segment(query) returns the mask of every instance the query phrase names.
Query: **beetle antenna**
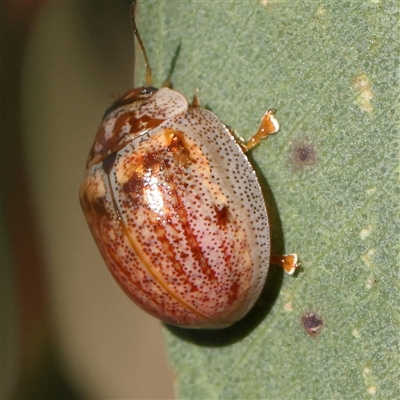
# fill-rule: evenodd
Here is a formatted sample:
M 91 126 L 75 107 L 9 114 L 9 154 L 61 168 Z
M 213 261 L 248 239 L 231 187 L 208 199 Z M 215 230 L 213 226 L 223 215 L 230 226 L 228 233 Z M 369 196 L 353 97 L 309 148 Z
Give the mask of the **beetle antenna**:
M 131 20 L 133 31 L 134 34 L 139 44 L 141 50 L 144 57 L 146 69 L 146 86 L 151 86 L 152 82 L 152 69 L 151 69 L 146 50 L 144 46 L 143 42 L 139 34 L 135 19 L 135 12 L 136 0 L 133 0 L 131 7 Z

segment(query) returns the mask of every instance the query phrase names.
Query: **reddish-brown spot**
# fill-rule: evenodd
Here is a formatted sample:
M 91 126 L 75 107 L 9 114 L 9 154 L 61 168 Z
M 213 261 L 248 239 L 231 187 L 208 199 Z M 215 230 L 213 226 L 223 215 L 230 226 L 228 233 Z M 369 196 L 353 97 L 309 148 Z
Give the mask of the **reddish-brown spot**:
M 135 172 L 133 172 L 128 181 L 123 184 L 122 187 L 123 192 L 125 193 L 129 201 L 128 208 L 132 208 L 136 209 L 141 206 L 145 206 L 145 202 L 143 194 L 145 187 L 145 183 L 142 175 Z
M 156 150 L 146 152 L 143 156 L 141 162 L 144 171 L 150 171 L 152 175 L 157 176 L 163 170 L 167 170 L 172 167 L 171 160 L 176 167 L 181 167 L 185 168 L 192 161 L 189 154 L 183 135 L 179 132 L 172 130 L 166 130 L 162 132 L 165 137 L 166 146 Z
M 238 297 L 240 286 L 237 282 L 234 281 L 231 286 L 229 291 L 228 304 L 231 305 L 235 303 L 238 298 Z
M 167 147 L 168 152 L 172 154 L 174 161 L 177 166 L 181 166 L 185 168 L 191 163 L 196 161 L 191 158 L 190 154 L 190 150 L 186 142 L 185 137 L 183 133 L 176 130 L 169 129 L 164 131 L 165 136 L 169 138 L 169 143 Z
M 215 204 L 214 208 L 216 219 L 217 224 L 222 228 L 226 228 L 226 225 L 231 221 L 232 217 L 227 206 L 223 206 L 223 207 L 219 209 Z
M 153 176 L 158 176 L 158 175 L 163 168 L 163 164 L 165 164 L 166 160 L 164 155 L 164 151 L 154 151 L 152 152 L 147 152 L 143 155 L 142 159 L 139 163 L 143 166 L 143 171 L 151 172 L 152 177 Z
M 81 206 L 85 214 L 86 218 L 90 218 L 92 224 L 97 224 L 100 222 L 97 222 L 100 218 L 105 218 L 110 220 L 111 216 L 106 206 L 106 201 L 105 197 L 98 197 L 94 199 L 90 200 L 86 192 L 81 192 L 80 196 L 80 200 Z
M 313 312 L 309 312 L 309 313 L 304 314 L 301 319 L 301 323 L 303 327 L 307 332 L 310 336 L 315 336 L 319 333 L 323 326 L 323 321 L 321 317 L 317 314 Z
M 103 197 L 98 197 L 91 203 L 92 209 L 95 215 L 101 218 L 105 218 L 109 219 L 111 217 L 109 212 L 106 207 L 106 199 Z

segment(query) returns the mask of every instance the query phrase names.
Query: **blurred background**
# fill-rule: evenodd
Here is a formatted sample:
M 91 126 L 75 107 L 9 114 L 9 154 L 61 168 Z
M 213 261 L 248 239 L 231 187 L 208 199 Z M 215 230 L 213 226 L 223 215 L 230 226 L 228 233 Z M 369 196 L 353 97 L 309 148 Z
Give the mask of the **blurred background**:
M 130 1 L 90 2 L 21 2 L 3 1 L 1 5 L 1 95 L 1 360 L 1 399 L 173 399 L 173 378 L 166 361 L 160 323 L 137 308 L 121 291 L 111 277 L 98 253 L 79 206 L 78 193 L 87 155 L 104 111 L 116 97 L 133 87 L 134 50 L 129 15 Z

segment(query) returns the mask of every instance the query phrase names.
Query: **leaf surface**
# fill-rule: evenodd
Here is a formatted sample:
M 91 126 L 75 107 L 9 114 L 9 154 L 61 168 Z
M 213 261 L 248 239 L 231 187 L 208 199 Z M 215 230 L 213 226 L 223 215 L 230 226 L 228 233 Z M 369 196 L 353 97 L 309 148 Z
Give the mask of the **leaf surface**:
M 304 269 L 295 278 L 284 276 L 276 267 L 271 267 L 265 291 L 249 316 L 228 329 L 217 331 L 194 331 L 167 327 L 165 331 L 170 361 L 176 374 L 179 398 L 240 399 L 368 398 L 372 395 L 382 398 L 400 397 L 399 227 L 398 71 L 399 65 L 398 2 L 387 0 L 321 2 L 313 1 L 146 1 L 140 2 L 137 21 L 152 64 L 156 87 L 170 75 L 174 87 L 190 99 L 196 92 L 202 105 L 210 109 L 225 123 L 247 138 L 254 133 L 263 114 L 269 108 L 276 108 L 282 130 L 254 150 L 250 156 L 262 184 L 268 207 L 275 252 L 298 252 Z M 316 313 L 322 322 L 317 334 L 310 335 L 301 323 L 306 313 Z M 135 84 L 144 82 L 143 61 L 138 58 Z

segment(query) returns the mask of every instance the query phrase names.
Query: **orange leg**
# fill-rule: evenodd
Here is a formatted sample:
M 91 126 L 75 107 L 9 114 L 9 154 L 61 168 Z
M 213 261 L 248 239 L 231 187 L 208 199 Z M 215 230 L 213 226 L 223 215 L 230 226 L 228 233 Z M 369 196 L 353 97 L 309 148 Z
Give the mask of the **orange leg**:
M 242 144 L 244 151 L 247 151 L 258 145 L 261 140 L 271 134 L 276 133 L 279 129 L 279 123 L 275 117 L 274 114 L 276 110 L 270 109 L 264 114 L 261 120 L 260 126 L 256 134 L 251 137 L 246 143 Z
M 298 261 L 298 257 L 296 253 L 290 253 L 292 254 L 282 255 L 271 255 L 271 257 L 270 261 L 272 264 L 276 264 L 282 267 L 286 273 L 290 274 L 288 275 L 293 275 L 296 270 L 300 268 L 301 264 Z

